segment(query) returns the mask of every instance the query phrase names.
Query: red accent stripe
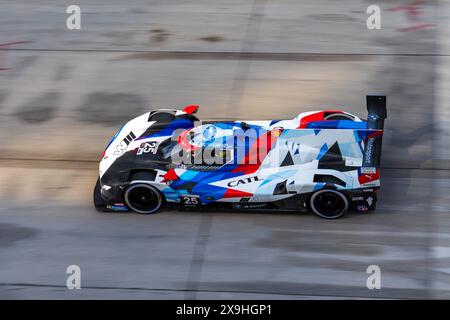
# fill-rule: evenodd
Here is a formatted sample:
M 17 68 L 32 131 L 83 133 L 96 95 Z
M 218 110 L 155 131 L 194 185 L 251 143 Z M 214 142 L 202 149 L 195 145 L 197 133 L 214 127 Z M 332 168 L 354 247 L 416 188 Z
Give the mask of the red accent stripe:
M 188 114 L 193 114 L 197 112 L 199 108 L 199 106 L 197 105 L 187 105 L 189 106 L 185 106 L 182 111 Z
M 298 127 L 296 128 L 306 128 L 308 123 L 318 121 L 323 121 L 326 114 L 331 114 L 336 113 L 343 114 L 344 112 L 340 110 L 325 110 L 323 111 L 317 112 L 313 114 L 308 115 L 302 118 Z
M 166 182 L 175 180 L 179 179 L 179 178 L 176 173 L 174 169 L 170 169 L 163 177 L 163 178 L 162 182 Z
M 278 138 L 279 137 L 272 134 L 275 130 L 282 131 L 282 129 L 274 129 L 262 135 L 256 140 L 250 148 L 249 151 L 245 156 L 242 164 L 238 165 L 232 172 L 242 172 L 245 174 L 253 173 L 259 168 L 262 162 L 271 149 Z
M 382 130 L 378 130 L 372 133 L 367 136 L 367 139 L 370 139 L 376 137 L 380 135 L 382 135 L 383 131 Z
M 260 163 L 256 164 L 242 164 L 237 167 L 236 168 L 231 171 L 233 172 L 242 172 L 246 174 L 252 173 L 258 170 Z
M 251 193 L 246 192 L 232 189 L 227 189 L 223 197 L 224 198 L 244 197 L 250 197 L 254 195 Z
M 318 112 L 301 118 L 298 128 L 306 128 L 308 123 L 316 121 L 320 121 L 324 119 L 324 112 L 322 111 L 323 112 Z

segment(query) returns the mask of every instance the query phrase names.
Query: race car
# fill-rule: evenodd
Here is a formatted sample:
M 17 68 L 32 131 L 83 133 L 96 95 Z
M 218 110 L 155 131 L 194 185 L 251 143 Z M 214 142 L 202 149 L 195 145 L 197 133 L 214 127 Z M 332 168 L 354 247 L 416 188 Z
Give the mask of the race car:
M 366 97 L 368 114 L 367 121 L 342 110 L 326 110 L 301 113 L 292 119 L 279 120 L 225 121 L 200 121 L 195 115 L 199 106 L 191 105 L 180 110 L 172 109 L 160 109 L 148 112 L 129 121 L 115 135 L 104 150 L 99 167 L 99 176 L 93 194 L 95 208 L 104 211 L 132 211 L 142 214 L 152 214 L 165 207 L 192 208 L 207 208 L 218 207 L 239 210 L 313 212 L 322 218 L 333 219 L 340 217 L 351 209 L 361 212 L 374 210 L 377 202 L 377 191 L 380 186 L 380 162 L 384 121 L 387 116 L 385 96 L 371 95 Z

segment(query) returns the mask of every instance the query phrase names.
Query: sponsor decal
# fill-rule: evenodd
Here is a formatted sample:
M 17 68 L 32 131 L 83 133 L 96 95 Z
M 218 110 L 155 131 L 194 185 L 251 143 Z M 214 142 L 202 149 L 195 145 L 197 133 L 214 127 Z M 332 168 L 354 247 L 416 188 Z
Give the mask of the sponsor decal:
M 248 203 L 249 204 L 236 204 L 233 206 L 237 209 L 255 209 L 268 207 L 266 203 L 256 203 L 252 204 Z
M 375 183 L 366 183 L 365 186 L 377 187 L 377 184 Z
M 379 171 L 377 170 L 376 169 L 374 173 L 365 173 L 361 174 L 358 176 L 358 180 L 361 185 L 364 184 L 366 185 L 364 186 L 376 186 L 376 185 L 375 181 L 379 180 Z
M 141 144 L 137 151 L 137 155 L 140 155 L 148 153 L 156 154 L 156 151 L 157 153 L 159 143 L 156 141 L 150 141 L 142 143 Z
M 364 205 L 358 205 L 357 208 L 358 211 L 364 212 L 368 211 L 368 207 Z
M 375 140 L 375 138 L 369 138 L 367 142 L 367 144 L 365 152 L 365 157 L 366 155 L 365 161 L 366 163 L 371 164 L 372 162 L 372 151 Z
M 115 211 L 128 211 L 128 207 L 123 203 L 115 203 L 111 206 L 109 206 L 107 207 Z
M 114 151 L 114 155 L 122 155 L 125 151 L 129 144 L 136 138 L 135 134 L 131 131 L 130 132 L 116 147 L 116 150 Z
M 117 211 L 128 211 L 128 208 L 127 207 L 119 206 L 111 206 L 111 209 Z
M 364 197 L 363 196 L 359 196 L 357 197 L 352 197 L 352 201 L 360 201 L 364 200 Z
M 362 167 L 361 169 L 361 173 L 364 174 L 376 174 L 377 170 L 377 168 L 375 167 Z
M 252 176 L 254 177 L 243 178 L 241 179 L 228 182 L 228 184 L 226 184 L 230 187 L 236 187 L 240 185 L 251 183 L 259 181 L 261 181 L 258 176 Z

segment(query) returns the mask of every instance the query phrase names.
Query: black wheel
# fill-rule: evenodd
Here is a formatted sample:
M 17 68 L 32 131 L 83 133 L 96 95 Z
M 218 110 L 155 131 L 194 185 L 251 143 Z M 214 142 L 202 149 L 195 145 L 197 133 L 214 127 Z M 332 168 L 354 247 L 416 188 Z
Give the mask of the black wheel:
M 151 214 L 157 212 L 161 207 L 163 203 L 163 197 L 158 189 L 146 183 L 134 183 L 129 186 L 126 190 L 124 195 L 124 199 L 128 207 L 132 210 L 138 213 L 143 214 Z
M 93 200 L 96 210 L 101 211 L 107 211 L 106 204 L 104 200 L 101 195 L 100 182 L 100 178 L 98 178 L 96 184 L 94 188 L 93 195 Z
M 340 217 L 346 213 L 348 209 L 349 205 L 347 197 L 339 191 L 333 190 L 324 189 L 316 192 L 311 196 L 309 203 L 311 208 L 314 213 L 323 218 L 330 219 L 335 219 Z

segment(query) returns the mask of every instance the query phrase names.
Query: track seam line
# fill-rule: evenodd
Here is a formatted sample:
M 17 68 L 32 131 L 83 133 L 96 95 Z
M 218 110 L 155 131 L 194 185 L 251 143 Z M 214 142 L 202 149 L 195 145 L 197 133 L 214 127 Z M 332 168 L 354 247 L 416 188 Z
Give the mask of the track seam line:
M 267 0 L 254 0 L 249 18 L 248 20 L 246 34 L 244 38 L 241 50 L 237 58 L 238 58 L 237 64 L 233 79 L 228 102 L 228 107 L 224 115 L 229 116 L 230 112 L 236 114 L 240 107 L 242 102 L 242 98 L 246 89 L 246 84 L 248 80 L 248 76 L 250 71 L 251 62 L 255 59 L 255 48 L 259 33 L 261 23 L 264 17 L 264 13 L 267 2 Z
M 248 56 L 252 58 L 259 56 L 279 56 L 280 58 L 284 57 L 304 57 L 308 56 L 339 57 L 352 57 L 365 56 L 369 57 L 376 56 L 392 56 L 427 57 L 450 57 L 450 54 L 432 53 L 339 53 L 299 52 L 257 52 L 235 51 L 163 51 L 141 50 L 125 50 L 103 49 L 55 49 L 33 48 L 22 49 L 16 48 L 0 48 L 0 51 L 21 51 L 52 52 L 97 53 L 143 53 L 159 55 L 200 55 L 223 56 Z
M 212 224 L 213 214 L 209 214 L 201 215 L 200 220 L 197 237 L 195 242 L 193 255 L 192 258 L 188 275 L 186 294 L 185 298 L 191 300 L 196 299 L 196 293 L 198 290 L 200 283 L 203 266 L 205 260 L 205 256 Z
M 268 291 L 264 292 L 260 291 L 247 291 L 225 290 L 207 290 L 203 289 L 194 291 L 201 293 L 232 293 L 251 294 L 274 295 L 299 296 L 312 297 L 310 296 L 321 297 L 357 298 L 366 299 L 400 299 L 404 300 L 417 299 L 415 298 L 401 298 L 393 296 L 365 297 L 358 296 L 354 295 L 336 295 L 314 294 L 288 293 L 272 292 Z M 176 292 L 191 292 L 195 290 L 189 289 L 177 289 L 155 288 L 133 287 L 120 287 L 98 286 L 82 286 L 81 289 L 117 290 L 144 291 Z M 56 288 L 67 289 L 67 287 L 63 285 L 41 284 L 19 283 L 0 283 L 0 287 L 9 286 L 14 286 L 46 288 Z M 422 291 L 421 289 L 417 289 L 415 290 Z

